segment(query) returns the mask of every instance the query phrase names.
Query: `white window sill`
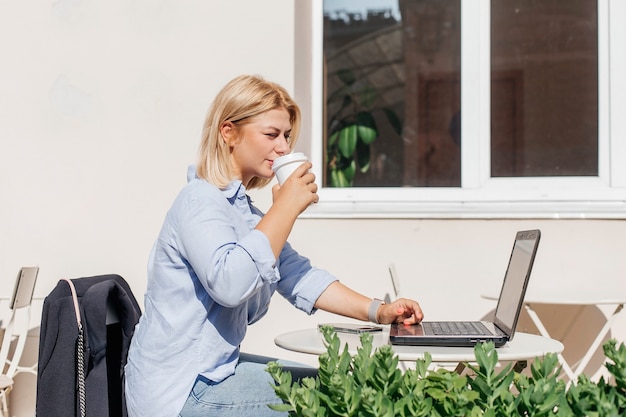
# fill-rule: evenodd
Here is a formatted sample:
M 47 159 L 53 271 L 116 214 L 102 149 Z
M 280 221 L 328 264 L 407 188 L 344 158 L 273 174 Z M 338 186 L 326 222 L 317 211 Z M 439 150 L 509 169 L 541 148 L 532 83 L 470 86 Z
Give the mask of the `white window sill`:
M 306 218 L 496 218 L 585 219 L 626 219 L 626 187 L 612 188 L 597 178 L 564 178 L 556 180 L 534 179 L 509 179 L 490 179 L 482 187 L 473 189 L 451 188 L 418 188 L 414 187 L 400 188 L 323 188 L 319 190 L 320 202 L 308 208 L 300 217 Z
M 449 219 L 626 219 L 626 202 L 527 202 L 413 202 L 399 201 L 373 202 L 353 201 L 351 202 L 321 202 L 308 208 L 300 217 L 305 218 L 360 218 Z

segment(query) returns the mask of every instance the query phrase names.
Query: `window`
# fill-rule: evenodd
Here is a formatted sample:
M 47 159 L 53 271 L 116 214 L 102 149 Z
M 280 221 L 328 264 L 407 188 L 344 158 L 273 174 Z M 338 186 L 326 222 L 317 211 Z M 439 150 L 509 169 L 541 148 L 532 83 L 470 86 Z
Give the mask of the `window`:
M 626 113 L 626 52 L 615 39 L 625 39 L 626 3 L 615 0 L 494 0 L 374 0 L 359 2 L 327 0 L 300 5 L 298 27 L 310 27 L 312 58 L 295 55 L 299 65 L 310 65 L 309 77 L 298 76 L 296 88 L 313 88 L 310 101 L 302 107 L 317 122 L 309 126 L 308 148 L 320 186 L 320 203 L 304 214 L 311 217 L 500 217 L 587 218 L 626 217 L 626 163 L 626 129 L 618 116 Z

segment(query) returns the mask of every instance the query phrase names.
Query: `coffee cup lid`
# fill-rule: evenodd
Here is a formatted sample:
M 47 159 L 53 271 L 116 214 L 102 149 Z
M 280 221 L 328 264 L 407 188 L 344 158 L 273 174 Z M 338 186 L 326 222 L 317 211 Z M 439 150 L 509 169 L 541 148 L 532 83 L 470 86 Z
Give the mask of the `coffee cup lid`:
M 288 154 L 284 155 L 274 160 L 272 167 L 274 171 L 275 170 L 286 164 L 293 162 L 305 162 L 309 159 L 301 152 L 295 152 Z

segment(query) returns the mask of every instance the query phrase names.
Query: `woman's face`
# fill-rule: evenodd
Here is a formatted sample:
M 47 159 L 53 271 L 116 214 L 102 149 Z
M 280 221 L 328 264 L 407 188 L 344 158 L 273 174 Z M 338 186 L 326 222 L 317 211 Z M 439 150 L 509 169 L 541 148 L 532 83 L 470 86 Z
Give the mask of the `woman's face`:
M 242 126 L 237 137 L 234 128 L 225 123 L 222 127 L 222 134 L 231 148 L 231 157 L 233 166 L 245 187 L 253 177 L 266 178 L 271 178 L 274 174 L 272 170 L 273 161 L 277 158 L 290 152 L 290 140 L 291 128 L 289 113 L 283 109 L 273 109 L 256 117 L 249 123 Z

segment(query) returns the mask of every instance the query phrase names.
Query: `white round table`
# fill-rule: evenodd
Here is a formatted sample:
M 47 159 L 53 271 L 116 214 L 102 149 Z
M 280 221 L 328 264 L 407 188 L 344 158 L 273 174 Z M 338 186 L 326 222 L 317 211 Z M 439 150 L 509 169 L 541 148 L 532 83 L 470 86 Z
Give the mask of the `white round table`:
M 564 348 L 563 343 L 547 337 L 519 332 L 514 335 L 513 340 L 508 342 L 503 346 L 496 349 L 500 361 L 525 361 L 551 353 L 560 354 Z M 468 347 L 404 346 L 392 345 L 393 350 L 401 361 L 413 361 L 424 358 L 426 352 L 430 353 L 433 363 L 448 363 L 455 362 L 459 363 L 475 361 L 474 348 Z M 322 334 L 317 328 L 288 332 L 277 336 L 274 341 L 277 346 L 292 351 L 317 355 L 327 352 Z M 356 350 L 361 344 L 359 334 L 337 333 L 340 338 L 342 348 L 347 342 L 349 351 L 352 355 L 356 354 Z M 384 326 L 383 332 L 373 332 L 373 349 L 389 344 L 389 326 Z

